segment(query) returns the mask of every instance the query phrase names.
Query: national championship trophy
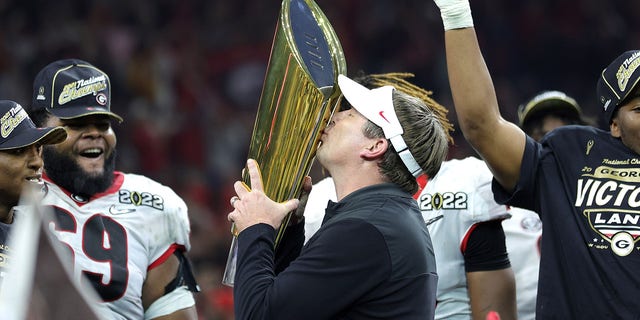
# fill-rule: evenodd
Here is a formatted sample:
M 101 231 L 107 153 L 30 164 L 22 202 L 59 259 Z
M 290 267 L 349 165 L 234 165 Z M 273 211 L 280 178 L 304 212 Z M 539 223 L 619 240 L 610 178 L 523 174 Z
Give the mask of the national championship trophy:
M 269 62 L 264 82 L 253 131 L 248 156 L 256 160 L 261 169 L 265 194 L 275 201 L 280 202 L 299 197 L 302 191 L 302 185 L 304 178 L 309 172 L 314 159 L 320 136 L 337 106 L 341 94 L 336 81 L 339 74 L 346 74 L 346 64 L 341 45 L 327 18 L 313 0 L 283 0 L 270 54 Z M 237 233 L 232 225 L 233 238 L 222 283 L 233 287 L 234 282 L 237 258 Z M 284 220 L 276 235 L 275 244 L 276 248 L 281 239 L 291 216 L 290 212 Z M 242 180 L 250 186 L 249 174 L 245 172 Z

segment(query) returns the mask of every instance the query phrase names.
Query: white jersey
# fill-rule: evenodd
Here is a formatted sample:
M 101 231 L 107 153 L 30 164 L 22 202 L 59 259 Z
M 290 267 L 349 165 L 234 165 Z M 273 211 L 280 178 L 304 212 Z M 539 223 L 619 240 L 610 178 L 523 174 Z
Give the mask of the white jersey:
M 89 199 L 82 199 L 63 190 L 46 179 L 47 193 L 43 200 L 43 204 L 53 206 L 57 222 L 50 222 L 49 227 L 58 239 L 72 250 L 74 266 L 74 277 L 80 281 L 90 280 L 103 301 L 104 316 L 108 319 L 143 319 L 144 312 L 141 300 L 142 288 L 148 271 L 161 264 L 176 250 L 188 251 L 190 247 L 189 238 L 190 229 L 186 204 L 174 191 L 146 177 L 139 175 L 116 172 L 113 185 L 106 191 Z M 188 307 L 183 304 L 176 304 L 174 311 Z M 192 295 L 187 290 L 185 294 Z
M 426 224 L 432 237 L 439 279 L 437 292 L 436 319 L 471 319 L 470 301 L 467 289 L 466 273 L 464 266 L 463 247 L 473 225 L 481 222 L 504 219 L 509 217 L 509 212 L 506 206 L 497 204 L 493 199 L 491 188 L 492 175 L 484 162 L 476 158 L 470 157 L 464 159 L 445 161 L 437 175 L 429 180 L 417 199 Z
M 537 289 L 540 260 L 540 240 L 542 233 L 542 223 L 538 214 L 532 211 L 515 207 L 512 207 L 510 211 L 512 216 L 510 219 L 504 220 L 502 224 L 505 233 L 507 249 L 512 267 L 515 274 L 518 314 L 518 320 L 531 320 L 535 319 Z
M 310 238 L 319 229 L 322 223 L 327 205 L 329 200 L 336 202 L 337 198 L 335 186 L 331 177 L 322 180 L 314 184 L 308 198 L 304 213 L 305 221 L 305 244 Z

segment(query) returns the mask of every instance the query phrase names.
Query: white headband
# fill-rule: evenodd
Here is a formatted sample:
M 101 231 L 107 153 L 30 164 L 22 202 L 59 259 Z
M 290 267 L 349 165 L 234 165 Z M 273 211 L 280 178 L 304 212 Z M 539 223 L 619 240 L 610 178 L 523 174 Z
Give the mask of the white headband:
M 403 130 L 393 107 L 392 94 L 395 89 L 391 86 L 385 86 L 371 90 L 363 86 L 343 75 L 338 75 L 338 83 L 343 95 L 352 106 L 355 109 L 370 121 L 382 128 L 386 139 L 389 139 L 394 148 L 409 171 L 415 177 L 420 176 L 423 171 L 411 153 L 402 136 Z

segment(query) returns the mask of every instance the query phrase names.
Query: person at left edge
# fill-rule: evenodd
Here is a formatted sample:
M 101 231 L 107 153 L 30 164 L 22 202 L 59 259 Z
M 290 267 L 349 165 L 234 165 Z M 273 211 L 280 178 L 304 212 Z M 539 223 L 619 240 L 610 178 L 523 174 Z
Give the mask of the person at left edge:
M 0 100 L 0 242 L 0 286 L 1 286 L 11 259 L 11 251 L 7 244 L 10 231 L 15 219 L 20 219 L 20 210 L 18 206 L 23 189 L 30 187 L 41 188 L 43 183 L 41 177 L 43 164 L 41 153 L 43 145 L 60 143 L 66 139 L 66 131 L 61 127 L 36 128 L 21 105 L 13 101 L 7 100 Z
M 48 190 L 43 200 L 44 204 L 53 207 L 56 218 L 52 229 L 56 237 L 74 252 L 74 277 L 80 281 L 89 281 L 101 298 L 105 317 L 111 319 L 197 319 L 193 291 L 199 291 L 185 254 L 190 248 L 189 236 L 190 228 L 186 204 L 173 190 L 144 176 L 115 171 L 116 137 L 111 126 L 112 121 L 121 122 L 122 118 L 111 111 L 110 81 L 108 75 L 88 62 L 77 59 L 63 59 L 48 64 L 35 76 L 32 104 L 27 111 L 38 125 L 63 125 L 68 131 L 67 140 L 57 146 L 43 148 L 44 178 Z
M 371 90 L 340 74 L 338 84 L 350 108 L 335 113 L 322 133 L 316 159 L 334 177 L 338 202 L 328 204 L 326 220 L 314 236 L 282 271 L 278 273 L 273 244 L 276 230 L 287 213 L 299 206 L 297 198 L 278 204 L 264 195 L 259 167 L 254 159 L 247 162 L 251 185 L 251 191 L 240 180 L 233 185 L 237 194 L 231 201 L 234 209 L 228 216 L 238 230 L 238 251 L 234 293 L 236 319 L 433 319 L 437 278 L 435 261 L 431 239 L 412 194 L 419 189 L 415 177 L 423 174 L 434 175 L 439 169 L 448 151 L 447 134 L 442 124 L 432 111 L 419 99 L 401 92 L 390 85 Z M 288 226 L 280 246 L 295 242 L 301 246 L 304 240 L 304 222 Z

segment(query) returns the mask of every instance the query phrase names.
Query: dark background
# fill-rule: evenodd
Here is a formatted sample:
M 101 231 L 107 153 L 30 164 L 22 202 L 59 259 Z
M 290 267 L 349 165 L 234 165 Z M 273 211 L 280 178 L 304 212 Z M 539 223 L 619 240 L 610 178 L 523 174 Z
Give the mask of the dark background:
M 111 76 L 113 110 L 125 118 L 125 123 L 114 126 L 118 135 L 119 167 L 121 171 L 145 174 L 171 187 L 188 202 L 192 224 L 192 257 L 203 291 L 197 297 L 202 319 L 232 319 L 230 291 L 219 284 L 230 241 L 229 226 L 226 220 L 233 181 L 238 179 L 245 160 L 281 1 L 256 0 L 169 1 L 165 0 L 39 1 L 0 1 L 0 99 L 11 99 L 25 105 L 30 104 L 32 80 L 39 69 L 57 59 L 74 57 L 87 60 L 107 72 Z M 550 89 L 561 90 L 576 98 L 588 115 L 597 118 L 599 113 L 594 86 L 601 70 L 623 51 L 640 47 L 640 1 L 564 0 L 472 1 L 476 28 L 487 63 L 491 71 L 504 118 L 515 121 L 517 106 L 540 91 Z M 437 7 L 432 1 L 402 0 L 317 0 L 334 27 L 344 49 L 349 75 L 361 70 L 370 73 L 405 71 L 415 73 L 417 84 L 434 91 L 434 97 L 445 106 L 452 106 L 446 71 L 442 25 Z M 474 154 L 457 131 L 455 144 L 449 157 L 460 157 Z M 455 114 L 451 110 L 450 119 L 455 122 Z

